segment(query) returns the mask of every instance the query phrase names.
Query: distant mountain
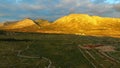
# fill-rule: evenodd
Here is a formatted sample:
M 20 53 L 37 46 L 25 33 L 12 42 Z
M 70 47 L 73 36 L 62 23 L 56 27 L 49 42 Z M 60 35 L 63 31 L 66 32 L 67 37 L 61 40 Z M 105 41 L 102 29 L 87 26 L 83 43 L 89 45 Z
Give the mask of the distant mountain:
M 19 21 L 7 21 L 2 23 L 4 23 L 4 27 L 5 26 L 12 24 L 14 24 Z
M 82 29 L 83 30 L 98 29 L 105 29 L 105 27 L 108 28 L 108 27 L 112 29 L 115 29 L 113 28 L 114 26 L 116 30 L 116 28 L 120 28 L 120 27 L 118 27 L 120 24 L 120 18 L 108 18 L 96 16 L 90 16 L 86 14 L 71 14 L 67 16 L 65 16 L 59 19 L 54 22 L 54 25 L 63 26 L 68 27 L 75 28 L 79 29 L 78 28 L 81 30 Z
M 2 30 L 16 31 L 21 32 L 33 32 L 34 30 L 36 30 L 34 31 L 39 30 L 39 26 L 38 25 L 37 26 L 35 22 L 34 24 L 34 21 L 28 18 L 24 19 L 19 21 L 7 23 L 4 23 L 4 26 L 0 27 Z
M 0 27 L 4 26 L 4 23 L 0 23 Z
M 22 28 L 30 26 L 37 25 L 30 19 L 25 19 L 20 21 L 19 21 L 15 23 L 9 25 L 5 25 L 5 29 L 15 29 Z
M 64 31 L 70 33 L 79 33 L 83 31 L 84 30 L 89 30 L 95 28 L 97 25 L 98 24 L 97 21 L 88 15 L 86 14 L 70 14 L 70 15 L 62 17 L 55 21 L 52 25 L 54 25 L 56 28 L 59 27 L 57 30 Z
M 47 26 L 42 29 L 46 30 L 46 32 L 51 33 L 61 33 L 70 34 L 85 35 L 101 36 L 120 36 L 120 18 L 110 18 L 104 17 L 94 16 L 90 16 L 86 14 L 72 14 L 65 16 L 58 19 L 48 26 Z
M 46 26 L 50 24 L 51 23 L 53 23 L 48 21 L 48 20 L 41 19 L 37 19 L 33 21 L 35 22 L 35 23 L 42 27 L 42 26 Z
M 112 18 L 102 17 L 96 16 L 92 16 L 85 14 L 72 14 L 65 16 L 58 19 L 52 23 L 46 20 L 40 19 L 33 20 L 29 19 L 28 18 L 20 21 L 18 21 L 15 23 L 2 26 L 2 28 L 0 25 L 0 29 L 5 30 L 13 31 L 26 32 L 35 32 L 50 33 L 59 33 L 70 34 L 85 35 L 101 36 L 120 36 L 120 18 Z
M 25 18 L 25 19 L 18 21 L 9 21 L 11 22 L 8 21 L 0 24 L 0 30 L 12 31 L 19 32 L 40 32 L 41 28 L 50 24 L 50 22 L 46 20 L 40 19 L 33 20 L 29 18 Z

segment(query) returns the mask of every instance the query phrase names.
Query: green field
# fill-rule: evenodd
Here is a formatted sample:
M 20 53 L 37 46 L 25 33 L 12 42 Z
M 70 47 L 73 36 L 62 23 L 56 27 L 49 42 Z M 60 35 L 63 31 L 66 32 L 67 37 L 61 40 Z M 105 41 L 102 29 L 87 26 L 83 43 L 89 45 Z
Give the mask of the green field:
M 72 35 L 56 34 L 51 34 L 33 33 L 27 33 L 11 32 L 7 32 L 1 31 L 0 34 L 0 68 L 120 68 L 120 38 L 101 37 L 85 36 Z M 84 46 L 86 44 L 101 44 L 114 46 L 116 49 L 116 51 L 114 52 L 106 52 L 102 53 L 97 50 L 94 49 L 90 50 L 86 50 L 78 47 L 80 46 Z M 111 58 L 115 60 L 113 60 L 109 59 Z M 104 56 L 107 55 L 108 57 Z M 104 54 L 106 55 L 103 55 Z

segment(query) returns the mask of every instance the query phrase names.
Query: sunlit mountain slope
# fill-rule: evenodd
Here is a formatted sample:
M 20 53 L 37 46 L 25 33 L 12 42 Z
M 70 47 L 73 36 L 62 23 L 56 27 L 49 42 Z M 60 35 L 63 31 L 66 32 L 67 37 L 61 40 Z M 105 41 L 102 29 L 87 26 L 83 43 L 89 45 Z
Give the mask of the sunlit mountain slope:
M 46 26 L 45 29 L 47 29 L 52 32 L 53 30 L 53 32 L 62 33 L 74 34 L 85 35 L 101 36 L 117 36 L 117 38 L 120 34 L 120 18 L 112 18 L 102 17 L 96 16 L 92 16 L 85 14 L 70 14 L 70 15 L 62 17 L 58 19 L 53 23 L 49 26 Z
M 11 31 L 24 32 L 36 32 L 34 31 L 39 30 L 39 25 L 38 25 L 32 20 L 28 18 L 21 20 L 14 23 L 8 24 L 5 23 L 4 26 L 1 27 L 2 30 L 6 30 L 9 31 L 7 30 Z
M 120 18 L 110 18 L 106 17 L 92 16 L 85 14 L 72 14 L 65 16 L 58 19 L 52 23 L 49 22 L 49 21 L 41 19 L 32 20 L 30 19 L 25 19 L 9 25 L 4 25 L 1 29 L 5 30 L 9 30 L 23 32 L 35 32 L 50 33 L 55 33 L 70 34 L 85 35 L 100 36 L 106 36 L 119 37 L 120 35 Z
M 7 29 L 15 29 L 22 28 L 34 25 L 37 25 L 30 19 L 26 19 L 19 21 L 15 23 L 9 25 L 5 25 L 4 28 Z

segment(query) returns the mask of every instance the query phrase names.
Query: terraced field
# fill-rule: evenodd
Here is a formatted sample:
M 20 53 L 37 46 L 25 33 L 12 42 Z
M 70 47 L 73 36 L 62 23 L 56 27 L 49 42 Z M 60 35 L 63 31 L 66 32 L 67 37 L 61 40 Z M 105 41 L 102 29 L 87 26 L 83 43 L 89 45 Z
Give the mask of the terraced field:
M 101 37 L 83 36 L 71 35 L 57 34 L 53 34 L 27 33 L 21 33 L 9 32 L 5 32 L 1 31 L 0 34 L 0 68 L 120 68 L 120 39 L 118 38 Z M 106 46 L 112 46 L 114 50 L 102 50 L 102 51 L 98 48 L 83 48 L 87 45 L 95 45 L 97 46 L 98 44 Z

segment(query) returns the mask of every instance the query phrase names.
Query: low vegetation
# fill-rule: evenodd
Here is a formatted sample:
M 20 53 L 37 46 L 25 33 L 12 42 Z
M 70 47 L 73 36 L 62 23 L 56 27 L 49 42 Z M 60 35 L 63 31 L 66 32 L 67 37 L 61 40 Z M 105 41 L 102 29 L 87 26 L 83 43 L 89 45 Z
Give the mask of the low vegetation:
M 0 31 L 0 68 L 120 68 L 120 45 L 120 39 L 118 38 L 102 37 L 84 36 L 73 35 L 67 34 L 69 35 L 59 34 L 54 34 L 36 33 L 26 33 L 12 32 L 8 32 Z M 107 52 L 101 51 L 95 48 L 88 49 L 80 48 L 83 47 L 86 45 L 99 45 L 97 44 L 101 44 L 101 45 L 114 47 L 114 51 L 109 51 Z

